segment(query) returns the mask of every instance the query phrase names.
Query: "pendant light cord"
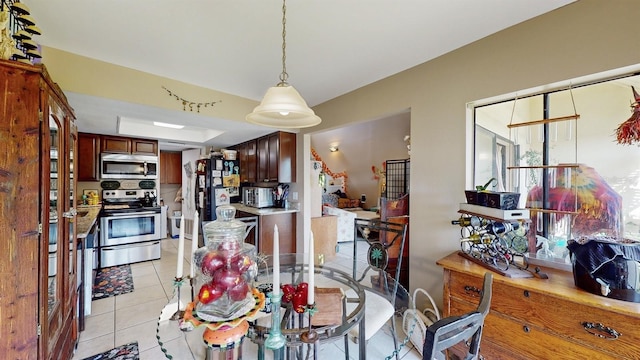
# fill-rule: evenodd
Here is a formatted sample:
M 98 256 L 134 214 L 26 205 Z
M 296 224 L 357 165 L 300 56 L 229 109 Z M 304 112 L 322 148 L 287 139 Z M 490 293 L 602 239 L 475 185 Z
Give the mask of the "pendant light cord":
M 282 21 L 282 72 L 280 75 L 280 83 L 276 86 L 288 86 L 287 80 L 288 78 L 288 74 L 286 70 L 286 0 L 283 0 L 282 13 L 283 14 Z

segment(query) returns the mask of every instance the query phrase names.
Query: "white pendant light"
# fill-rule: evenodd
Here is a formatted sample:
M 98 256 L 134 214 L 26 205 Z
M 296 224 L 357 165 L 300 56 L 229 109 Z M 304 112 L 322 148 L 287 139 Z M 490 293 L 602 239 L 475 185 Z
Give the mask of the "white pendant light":
M 256 124 L 270 127 L 281 128 L 302 128 L 314 126 L 320 123 L 321 119 L 308 106 L 305 101 L 295 88 L 287 83 L 288 75 L 286 71 L 286 0 L 283 0 L 283 5 L 282 9 L 283 17 L 282 23 L 283 27 L 282 37 L 283 41 L 282 50 L 282 72 L 280 75 L 280 82 L 275 86 L 268 89 L 260 104 L 254 110 L 254 111 L 246 116 L 246 121 Z

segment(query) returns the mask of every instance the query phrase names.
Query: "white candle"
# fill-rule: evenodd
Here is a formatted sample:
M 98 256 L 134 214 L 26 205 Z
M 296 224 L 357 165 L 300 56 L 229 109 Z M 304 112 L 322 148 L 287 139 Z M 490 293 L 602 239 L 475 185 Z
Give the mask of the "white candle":
M 280 294 L 280 270 L 279 247 L 279 234 L 277 225 L 274 225 L 273 246 L 273 289 L 272 291 L 274 295 Z
M 195 253 L 198 248 L 199 225 L 199 215 L 198 211 L 195 211 L 194 216 L 194 221 L 192 241 L 191 255 L 190 278 L 195 278 L 195 268 L 194 259 Z
M 314 266 L 314 242 L 313 231 L 310 235 L 309 246 L 309 269 L 308 292 L 308 304 L 312 306 L 315 302 L 314 295 L 314 275 L 315 271 Z
M 183 274 L 184 249 L 184 215 L 182 215 L 180 221 L 179 239 L 178 246 L 177 263 L 176 278 L 182 278 Z

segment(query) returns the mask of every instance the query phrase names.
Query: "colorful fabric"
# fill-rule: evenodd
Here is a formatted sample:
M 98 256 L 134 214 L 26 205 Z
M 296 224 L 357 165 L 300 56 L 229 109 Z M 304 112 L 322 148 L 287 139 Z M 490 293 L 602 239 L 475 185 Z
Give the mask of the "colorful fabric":
M 573 213 L 578 212 L 573 216 L 571 231 L 574 237 L 587 236 L 598 233 L 602 233 L 612 236 L 622 235 L 622 197 L 612 188 L 607 183 L 597 172 L 594 168 L 579 163 L 577 168 L 555 169 L 555 175 L 550 178 L 552 185 L 549 189 L 549 205 L 543 206 L 542 202 L 542 187 L 536 186 L 528 192 L 526 207 L 532 209 L 548 209 Z M 556 214 L 557 219 L 569 215 Z M 566 176 L 571 173 L 570 179 Z M 531 220 L 535 222 L 535 216 Z

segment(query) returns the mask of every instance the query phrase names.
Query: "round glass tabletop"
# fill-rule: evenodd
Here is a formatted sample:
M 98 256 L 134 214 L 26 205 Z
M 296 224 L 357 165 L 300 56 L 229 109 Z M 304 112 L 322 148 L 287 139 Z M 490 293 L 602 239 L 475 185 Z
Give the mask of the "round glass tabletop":
M 191 354 L 194 359 L 213 359 L 223 355 L 227 359 L 250 358 L 260 359 L 281 357 L 286 350 L 290 358 L 306 358 L 306 353 L 310 352 L 317 356 L 318 347 L 323 344 L 344 339 L 346 352 L 348 337 L 357 338 L 360 359 L 366 358 L 366 347 L 364 323 L 366 298 L 378 295 L 392 304 L 396 314 L 401 314 L 409 305 L 410 301 L 408 291 L 383 271 L 372 267 L 364 260 L 355 261 L 352 254 L 338 253 L 330 256 L 325 255 L 316 259 L 314 275 L 316 299 L 316 310 L 311 317 L 313 326 L 309 327 L 309 312 L 299 314 L 294 311 L 294 306 L 283 298 L 279 313 L 280 332 L 284 338 L 286 347 L 279 351 L 269 350 L 265 343 L 271 331 L 274 313 L 267 295 L 265 306 L 253 316 L 247 319 L 248 325 L 246 336 L 230 340 L 228 346 L 218 347 L 207 346 L 206 338 L 210 336 L 205 326 L 198 326 L 189 331 L 181 331 L 180 328 L 186 328 L 181 320 L 159 320 L 157 327 L 157 339 L 167 359 L 184 359 L 183 354 Z M 295 287 L 301 283 L 308 283 L 308 261 L 305 254 L 282 254 L 280 258 L 280 282 Z M 259 256 L 256 260 L 258 272 L 253 285 L 258 290 L 269 292 L 272 281 L 272 256 Z M 191 301 L 192 291 L 186 280 L 181 289 L 181 297 L 182 309 Z M 317 337 L 311 345 L 308 337 L 310 329 Z M 178 299 L 176 295 L 170 302 L 175 310 Z M 393 332 L 396 349 L 401 345 L 395 340 L 395 326 Z

